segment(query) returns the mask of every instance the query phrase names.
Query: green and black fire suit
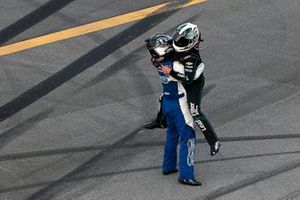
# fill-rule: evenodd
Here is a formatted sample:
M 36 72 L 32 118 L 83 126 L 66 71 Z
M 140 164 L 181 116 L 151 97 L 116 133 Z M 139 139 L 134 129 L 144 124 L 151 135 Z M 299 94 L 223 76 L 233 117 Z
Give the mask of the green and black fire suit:
M 212 126 L 209 121 L 201 110 L 201 103 L 202 95 L 205 79 L 203 72 L 204 66 L 200 55 L 199 50 L 197 46 L 186 52 L 180 52 L 180 53 L 173 51 L 168 54 L 168 58 L 174 61 L 178 61 L 184 65 L 184 74 L 171 70 L 170 75 L 183 83 L 187 94 L 187 99 L 190 110 L 194 120 L 199 127 L 203 133 L 209 145 L 213 145 L 219 140 Z M 161 109 L 157 115 L 158 119 L 159 117 L 162 124 L 164 118 Z

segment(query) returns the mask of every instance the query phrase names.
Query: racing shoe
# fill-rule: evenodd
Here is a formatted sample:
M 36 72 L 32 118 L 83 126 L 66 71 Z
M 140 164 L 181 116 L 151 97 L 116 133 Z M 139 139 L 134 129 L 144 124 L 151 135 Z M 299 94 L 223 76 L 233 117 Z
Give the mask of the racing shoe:
M 219 141 L 217 141 L 212 145 L 210 145 L 210 152 L 211 156 L 213 156 L 219 152 L 220 148 L 221 145 Z
M 164 176 L 165 175 L 169 175 L 175 173 L 179 172 L 178 171 L 178 169 L 176 169 L 174 170 L 168 171 L 164 171 L 162 172 Z
M 148 123 L 143 126 L 145 129 L 151 129 L 160 128 L 160 124 L 158 119 L 156 119 Z
M 201 186 L 202 184 L 202 183 L 194 179 L 180 179 L 179 177 L 178 182 L 185 185 L 194 186 Z
M 166 124 L 163 123 L 165 122 L 160 122 L 160 120 L 156 119 L 148 123 L 143 126 L 145 129 L 151 129 L 160 128 L 164 129 L 166 128 Z

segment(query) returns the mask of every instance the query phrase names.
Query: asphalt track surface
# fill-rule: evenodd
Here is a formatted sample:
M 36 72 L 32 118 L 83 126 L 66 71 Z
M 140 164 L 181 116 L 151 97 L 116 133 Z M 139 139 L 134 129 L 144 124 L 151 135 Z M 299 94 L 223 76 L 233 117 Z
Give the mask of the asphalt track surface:
M 103 200 L 118 199 L 178 199 L 271 200 L 300 199 L 300 23 L 300 0 L 209 0 L 204 3 L 155 15 L 133 22 L 0 57 L 0 200 L 41 199 Z M 143 123 L 152 119 L 155 115 L 161 90 L 160 82 L 155 71 L 151 66 L 143 42 L 146 37 L 157 32 L 172 32 L 176 26 L 187 21 L 198 24 L 205 41 L 201 49 L 201 54 L 206 65 L 205 73 L 206 77 L 205 96 L 203 100 L 203 108 L 214 126 L 222 143 L 221 152 L 213 157 L 209 157 L 209 147 L 205 142 L 201 133 L 197 129 L 196 176 L 204 184 L 200 187 L 190 187 L 177 184 L 177 175 L 163 176 L 160 167 L 166 130 L 158 129 L 151 131 L 141 129 Z M 35 37 L 168 2 L 159 0 L 151 1 L 125 0 L 121 1 L 73 0 L 2 0 L 0 10 L 0 45 L 4 46 Z M 177 1 L 180 5 L 186 1 Z

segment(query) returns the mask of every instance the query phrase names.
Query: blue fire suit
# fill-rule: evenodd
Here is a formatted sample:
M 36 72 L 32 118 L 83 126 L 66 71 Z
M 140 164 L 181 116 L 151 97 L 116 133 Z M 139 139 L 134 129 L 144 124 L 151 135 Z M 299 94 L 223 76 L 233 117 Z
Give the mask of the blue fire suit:
M 187 98 L 186 92 L 182 84 L 177 80 L 170 76 L 166 76 L 158 67 L 159 76 L 162 81 L 163 89 L 163 94 L 162 104 L 163 110 L 166 116 L 167 124 L 167 132 L 166 141 L 164 149 L 163 165 L 162 168 L 163 172 L 168 172 L 176 170 L 177 158 L 177 145 L 180 140 L 179 163 L 179 179 L 194 179 L 194 165 L 195 143 L 195 132 L 193 124 L 193 119 L 190 113 L 186 98 Z M 162 64 L 167 65 L 174 70 L 183 72 L 184 68 L 179 62 L 175 61 L 163 61 Z

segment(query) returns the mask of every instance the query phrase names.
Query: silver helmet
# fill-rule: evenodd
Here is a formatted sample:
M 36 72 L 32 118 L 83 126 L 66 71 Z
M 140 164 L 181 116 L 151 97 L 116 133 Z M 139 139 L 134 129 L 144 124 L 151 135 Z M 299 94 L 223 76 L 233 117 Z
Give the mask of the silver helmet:
M 159 57 L 164 56 L 167 52 L 168 54 L 168 49 L 170 49 L 171 45 L 171 38 L 169 35 L 160 33 L 161 34 L 157 34 L 153 35 L 147 39 L 145 40 L 147 49 L 148 49 L 152 57 Z

